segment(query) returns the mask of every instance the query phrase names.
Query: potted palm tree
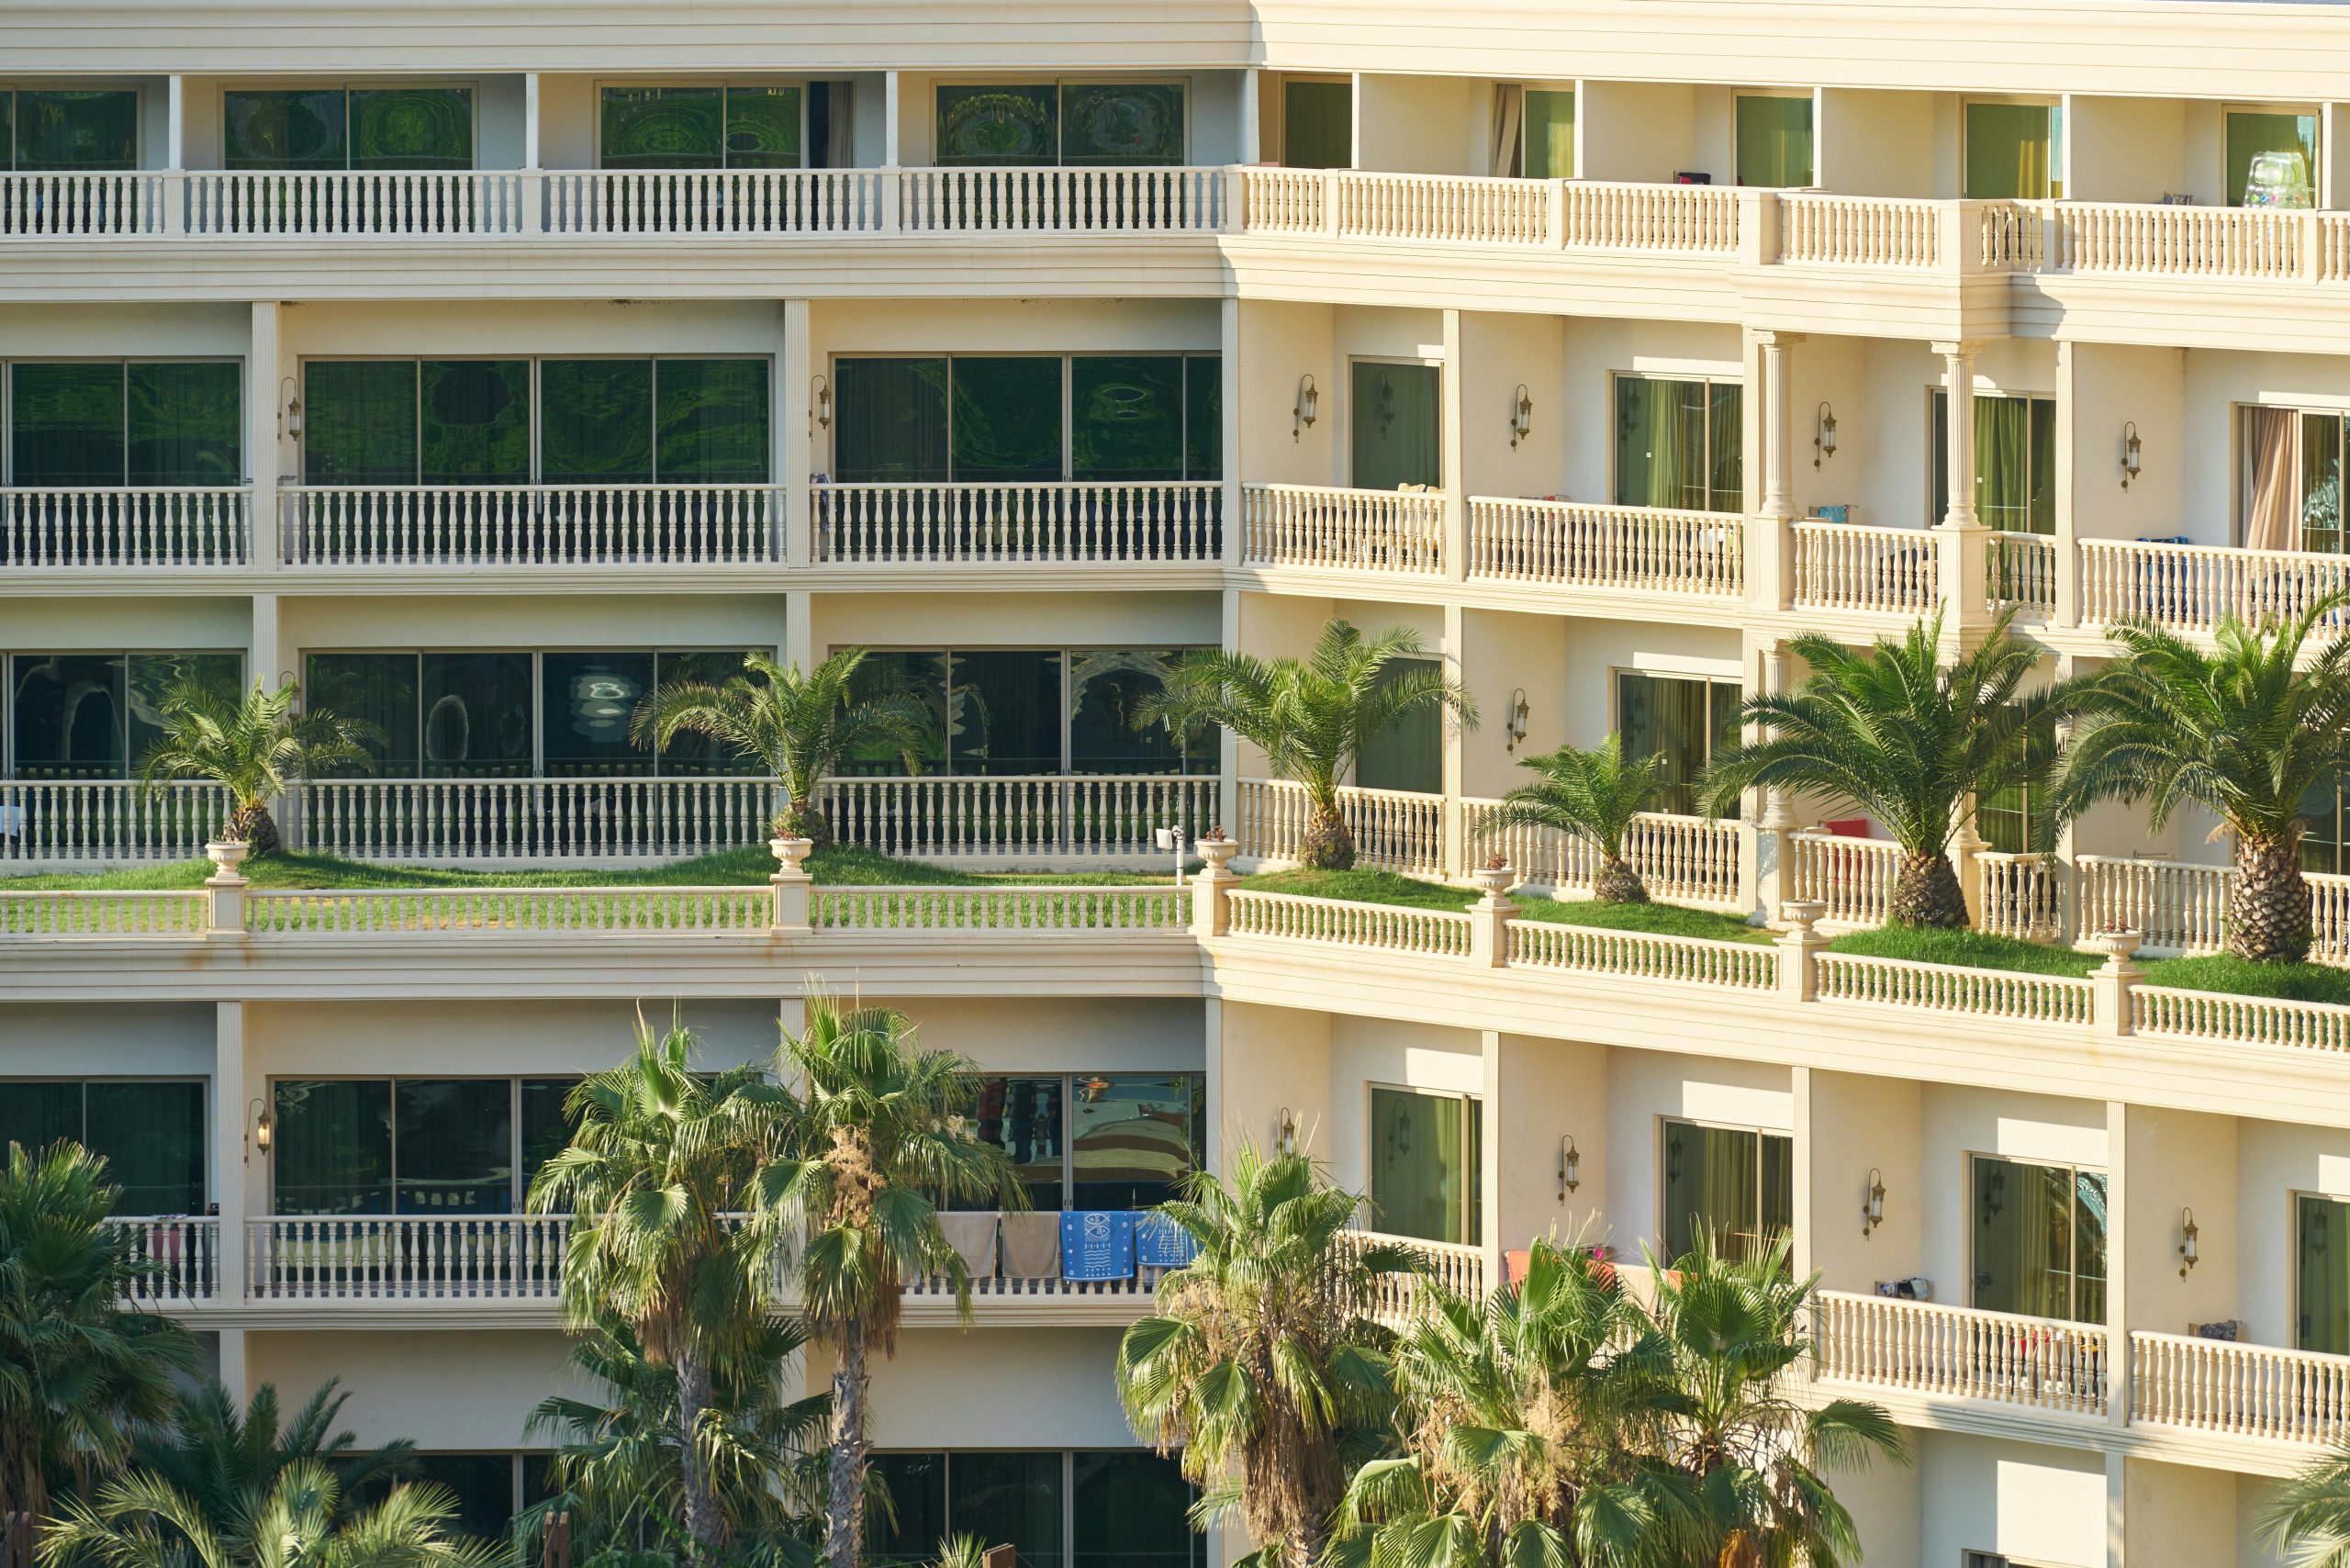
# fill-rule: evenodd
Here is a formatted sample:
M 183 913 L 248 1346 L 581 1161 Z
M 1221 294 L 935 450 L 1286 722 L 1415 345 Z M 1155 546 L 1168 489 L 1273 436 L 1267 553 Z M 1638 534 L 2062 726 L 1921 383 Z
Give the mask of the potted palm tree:
M 1146 719 L 1183 727 L 1203 721 L 1219 723 L 1263 752 L 1273 773 L 1304 788 L 1310 814 L 1300 846 L 1299 861 L 1310 869 L 1344 870 L 1354 866 L 1357 847 L 1340 810 L 1338 790 L 1364 745 L 1404 715 L 1435 707 L 1466 726 L 1477 722 L 1472 694 L 1439 670 L 1411 666 L 1425 654 L 1417 633 L 1396 626 L 1368 638 L 1342 618 L 1326 623 L 1307 657 L 1264 659 L 1236 651 L 1206 648 L 1186 656 L 1174 669 L 1162 694 L 1145 708 Z
M 2232 616 L 2221 619 L 2210 652 L 2153 625 L 2122 625 L 2109 633 L 2126 656 L 2082 683 L 2082 720 L 2058 759 L 2048 831 L 2104 798 L 2144 801 L 2149 826 L 2159 832 L 2180 804 L 2194 804 L 2210 812 L 2235 842 L 2225 923 L 2226 951 L 2254 962 L 2299 962 L 2311 946 L 2311 896 L 2299 856 L 2308 801 L 2350 780 L 2350 641 L 2331 635 L 2303 667 L 2303 650 L 2313 630 L 2336 621 L 2350 594 L 2322 599 L 2294 618 L 2253 629 Z
M 218 784 L 230 798 L 233 812 L 220 832 L 223 841 L 261 856 L 279 851 L 283 843 L 269 803 L 322 765 L 364 758 L 371 726 L 341 718 L 323 708 L 297 712 L 297 689 L 291 681 L 271 691 L 259 680 L 241 698 L 210 683 L 191 680 L 173 687 L 162 702 L 162 733 L 140 762 L 140 792 L 146 796 L 169 778 L 205 778 Z
M 1818 633 L 1796 637 L 1789 645 L 1812 671 L 1795 691 L 1751 696 L 1741 707 L 1745 721 L 1762 727 L 1763 738 L 1734 746 L 1716 759 L 1704 782 L 1709 810 L 1719 815 L 1734 807 L 1744 790 L 1759 786 L 1815 794 L 1874 818 L 1890 833 L 1901 852 L 1887 913 L 1896 925 L 1963 928 L 1970 923 L 1965 899 L 1948 851 L 1954 831 L 1970 821 L 1977 801 L 2027 782 L 2039 765 L 2031 737 L 2056 720 L 2073 699 L 2068 686 L 2019 695 L 2042 655 L 2038 645 L 2013 633 L 2011 610 L 2001 613 L 1980 644 L 1945 668 L 1940 659 L 1941 615 L 1914 624 L 1900 641 L 1885 638 L 1857 651 Z
M 1522 759 L 1520 766 L 1536 773 L 1539 781 L 1512 789 L 1504 797 L 1500 810 L 1479 823 L 1479 835 L 1491 836 L 1516 827 L 1543 827 L 1585 841 L 1597 850 L 1601 861 L 1593 878 L 1593 898 L 1601 902 L 1645 903 L 1650 898 L 1641 878 L 1624 857 L 1623 845 L 1633 821 L 1653 796 L 1664 772 L 1663 754 L 1627 760 L 1620 734 L 1611 734 L 1599 746 L 1586 750 L 1566 745 L 1550 754 Z
M 819 847 L 832 841 L 831 827 L 815 801 L 818 788 L 845 756 L 876 746 L 898 752 L 910 773 L 917 772 L 931 734 L 926 712 L 915 696 L 892 689 L 859 690 L 854 678 L 868 654 L 863 646 L 838 651 L 804 676 L 796 664 L 787 667 L 756 652 L 745 655 L 743 671 L 722 683 L 690 680 L 663 684 L 639 701 L 632 732 L 638 743 L 666 745 L 680 731 L 706 735 L 742 758 L 760 764 L 777 780 L 784 800 L 771 824 L 771 836 L 779 840 L 805 840 Z

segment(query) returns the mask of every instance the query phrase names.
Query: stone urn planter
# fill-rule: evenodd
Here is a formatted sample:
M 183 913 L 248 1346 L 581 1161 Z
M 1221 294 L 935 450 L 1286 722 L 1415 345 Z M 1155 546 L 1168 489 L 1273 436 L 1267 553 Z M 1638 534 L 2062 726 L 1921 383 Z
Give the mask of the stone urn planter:
M 205 846 L 207 855 L 216 868 L 216 875 L 221 877 L 235 877 L 241 875 L 239 868 L 250 853 L 250 845 L 242 840 L 208 841 Z
M 2114 928 L 2087 934 L 2083 942 L 2088 949 L 2104 957 L 2109 966 L 2126 966 L 2144 941 L 2144 934 L 2138 929 Z
M 777 837 L 769 839 L 769 846 L 780 868 L 780 874 L 788 877 L 804 878 L 808 875 L 805 864 L 813 848 L 813 840 L 807 838 Z

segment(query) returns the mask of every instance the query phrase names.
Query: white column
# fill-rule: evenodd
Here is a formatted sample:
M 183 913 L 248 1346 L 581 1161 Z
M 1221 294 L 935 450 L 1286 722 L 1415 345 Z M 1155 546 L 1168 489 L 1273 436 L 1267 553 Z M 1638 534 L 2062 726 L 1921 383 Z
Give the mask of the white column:
M 803 671 L 812 668 L 819 655 L 815 646 L 812 619 L 812 594 L 807 589 L 791 589 L 784 595 L 785 622 L 778 661 L 788 667 L 796 665 Z
M 1264 72 L 1252 68 L 1243 72 L 1237 163 L 1252 164 L 1269 161 L 1262 147 L 1262 91 Z
M 1749 598 L 1757 609 L 1766 611 L 1790 609 L 1794 602 L 1794 507 L 1791 484 L 1790 349 L 1801 334 L 1758 330 L 1748 333 L 1751 403 L 1760 405 L 1749 414 L 1761 477 L 1747 532 L 1746 563 Z
M 545 183 L 543 169 L 542 99 L 540 73 L 532 72 L 524 74 L 524 145 L 521 180 L 521 227 L 525 234 L 535 234 L 544 227 Z
M 2054 627 L 2070 629 L 2079 625 L 2080 586 L 2076 496 L 2082 470 L 2075 446 L 2079 434 L 2076 412 L 2080 355 L 2077 346 L 2068 339 L 2056 342 L 2056 476 L 2055 488 L 2053 603 L 2050 623 Z
M 1504 1190 L 1502 1138 L 1500 1133 L 1503 1036 L 1500 1032 L 1489 1030 L 1481 1032 L 1482 1067 L 1481 1096 L 1486 1134 L 1481 1140 L 1481 1169 L 1476 1174 L 1483 1201 L 1479 1206 L 1483 1218 L 1483 1234 L 1475 1238 L 1481 1246 L 1483 1280 L 1488 1292 L 1499 1289 L 1503 1282 L 1503 1264 L 1505 1249 L 1500 1210 Z M 1516 1157 L 1522 1159 L 1539 1151 L 1516 1149 Z
M 220 1301 L 232 1309 L 241 1305 L 247 1295 L 245 1228 L 252 1204 L 266 1204 L 268 1156 L 252 1148 L 250 1138 L 252 1093 L 247 1089 L 245 1067 L 245 1003 L 241 1002 L 216 1002 L 215 1058 L 212 1078 L 214 1202 L 218 1209 L 219 1249 L 217 1260 Z M 241 1384 L 230 1383 L 231 1391 L 241 1396 Z M 229 1382 L 224 1366 L 223 1382 Z
M 901 166 L 900 129 L 901 108 L 901 77 L 899 72 L 893 70 L 884 73 L 884 133 L 883 165 L 894 170 Z
M 1465 788 L 1466 728 L 1447 715 L 1441 725 L 1441 864 L 1448 876 L 1464 878 L 1472 868 L 1461 802 Z M 1465 658 L 1465 609 L 1457 601 L 1443 606 L 1441 660 L 1443 673 L 1453 680 L 1468 684 Z
M 2128 1427 L 2132 1394 L 2128 1331 L 2132 1319 L 2128 1297 L 2129 1260 L 2127 1255 L 2132 1227 L 2129 1216 L 2129 1106 L 2122 1101 L 2111 1101 L 2107 1103 L 2107 1302 L 2106 1325 L 2109 1341 L 2109 1391 L 2108 1426 L 2117 1429 Z
M 166 142 L 165 167 L 173 171 L 185 170 L 185 78 L 176 73 L 167 77 L 166 109 Z
M 1754 831 L 1750 836 L 1753 862 L 1751 888 L 1766 922 L 1778 923 L 1781 905 L 1795 896 L 1792 834 L 1797 825 L 1788 792 L 1778 787 L 1751 791 L 1746 809 L 1756 812 Z M 1786 655 L 1775 642 L 1759 648 L 1751 673 L 1759 682 L 1758 692 L 1767 694 L 1784 691 L 1787 686 Z M 1763 739 L 1763 726 L 1747 726 L 1748 739 Z
M 1937 543 L 1939 590 L 1943 616 L 1942 644 L 1948 657 L 1968 645 L 1988 622 L 1988 531 L 1983 527 L 1974 501 L 1976 464 L 1974 409 L 1974 361 L 1982 345 L 1976 341 L 1954 341 L 1933 345 L 1945 361 L 1948 467 L 1948 505 Z
M 1243 344 L 1240 299 L 1229 295 L 1220 304 L 1221 450 L 1223 469 L 1221 492 L 1222 564 L 1236 570 L 1242 563 L 1245 532 L 1241 465 L 1242 427 L 1241 362 Z
M 809 566 L 813 561 L 809 485 L 815 433 L 813 423 L 809 300 L 802 298 L 783 300 L 781 317 L 783 341 L 778 371 L 782 382 L 772 473 L 780 489 L 783 552 L 780 563 L 796 569 Z
M 1946 412 L 1945 438 L 1949 455 L 1946 526 L 1965 529 L 1980 525 L 1975 504 L 1975 464 L 1974 403 L 1974 361 L 1982 345 L 1972 340 L 1934 342 L 1933 351 L 1943 358 Z
M 1239 837 L 1240 828 L 1237 775 L 1237 739 L 1230 729 L 1218 725 L 1218 817 L 1215 824 L 1223 826 L 1226 836 Z M 1222 591 L 1220 644 L 1225 649 L 1237 651 L 1242 647 L 1241 595 L 1237 588 L 1227 588 Z M 1228 531 L 1237 532 L 1237 524 L 1227 522 Z
M 1442 529 L 1445 576 L 1449 582 L 1465 581 L 1468 556 L 1465 464 L 1463 334 L 1460 310 L 1449 308 L 1442 312 L 1444 363 L 1440 371 L 1440 465 L 1444 508 Z
M 285 459 L 282 445 L 285 398 L 293 388 L 282 388 L 280 305 L 273 299 L 252 302 L 245 397 L 246 460 L 252 488 L 254 568 L 262 572 L 276 571 L 284 558 L 278 497 L 280 477 Z
M 1814 1199 L 1815 1137 L 1819 1130 L 1813 1122 L 1811 1069 L 1798 1064 L 1790 1069 L 1793 1111 L 1791 1159 L 1794 1170 L 1791 1224 L 1792 1267 L 1795 1279 L 1808 1279 L 1815 1271 L 1815 1235 L 1819 1217 Z M 1840 1136 L 1837 1129 L 1829 1128 L 1830 1137 Z

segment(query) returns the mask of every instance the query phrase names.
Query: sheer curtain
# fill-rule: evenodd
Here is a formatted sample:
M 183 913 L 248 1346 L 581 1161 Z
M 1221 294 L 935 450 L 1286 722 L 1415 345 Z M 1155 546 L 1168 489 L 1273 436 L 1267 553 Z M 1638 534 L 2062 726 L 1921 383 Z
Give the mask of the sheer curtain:
M 1525 169 L 1520 140 L 1525 110 L 1525 90 L 1521 85 L 1505 84 L 1495 87 L 1493 135 L 1488 174 L 1494 176 L 1516 176 Z
M 2021 398 L 1977 397 L 1974 404 L 1976 454 L 1976 501 L 1979 519 L 1986 527 L 2008 532 L 2028 532 L 2030 520 L 2030 452 L 2028 435 L 2029 400 Z
M 2251 408 L 2244 410 L 2245 474 L 2248 492 L 2245 509 L 2244 547 L 2252 549 L 2291 550 L 2299 546 L 2298 444 L 2299 418 L 2294 409 Z

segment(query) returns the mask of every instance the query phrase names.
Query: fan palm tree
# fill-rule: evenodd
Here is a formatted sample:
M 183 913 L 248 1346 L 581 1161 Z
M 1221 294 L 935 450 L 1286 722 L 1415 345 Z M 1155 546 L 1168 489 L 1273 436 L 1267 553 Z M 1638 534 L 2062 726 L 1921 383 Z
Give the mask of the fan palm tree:
M 2289 1555 L 2299 1568 L 2350 1568 L 2350 1444 L 2340 1444 L 2316 1458 L 2280 1486 L 2261 1518 L 2261 1532 L 2282 1555 Z
M 1230 650 L 1202 649 L 1179 660 L 1159 697 L 1143 709 L 1147 722 L 1167 722 L 1180 730 L 1203 721 L 1219 723 L 1263 752 L 1274 775 L 1302 786 L 1310 814 L 1298 856 L 1309 869 L 1348 869 L 1355 864 L 1356 846 L 1340 812 L 1338 790 L 1364 745 L 1404 715 L 1438 708 L 1466 726 L 1477 722 L 1472 694 L 1439 670 L 1411 665 L 1425 654 L 1419 634 L 1404 627 L 1392 627 L 1368 639 L 1345 620 L 1327 622 L 1307 657 L 1266 659 Z
M 190 679 L 175 687 L 162 700 L 162 733 L 140 764 L 141 793 L 150 795 L 163 780 L 193 778 L 212 780 L 229 795 L 233 812 L 222 830 L 224 840 L 245 843 L 255 855 L 275 853 L 283 845 L 268 803 L 321 765 L 364 759 L 370 726 L 340 718 L 320 707 L 297 713 L 297 689 L 291 681 L 272 691 L 259 679 L 242 698 L 212 683 Z
M 744 1355 L 775 1311 L 775 1279 L 788 1237 L 779 1218 L 758 1205 L 755 1186 L 772 1143 L 773 1108 L 759 1072 L 747 1066 L 707 1076 L 694 1068 L 695 1037 L 680 1025 L 657 1038 L 643 1026 L 632 1061 L 581 1081 L 565 1103 L 576 1126 L 569 1144 L 543 1168 L 528 1193 L 531 1212 L 573 1214 L 562 1278 L 562 1306 L 568 1326 L 591 1330 L 615 1321 L 627 1325 L 647 1361 L 675 1374 L 677 1430 L 692 1436 L 675 1447 L 677 1498 L 690 1556 L 707 1562 L 724 1543 L 724 1521 L 710 1462 L 717 1419 L 714 1371 L 724 1359 Z
M 215 1380 L 183 1390 L 168 1429 L 140 1434 L 134 1441 L 130 1462 L 135 1469 L 186 1496 L 211 1520 L 257 1516 L 281 1475 L 293 1464 L 314 1461 L 330 1466 L 341 1491 L 336 1506 L 330 1510 L 329 1527 L 341 1527 L 355 1514 L 364 1495 L 387 1481 L 415 1474 L 415 1445 L 405 1439 L 362 1450 L 350 1432 L 335 1428 L 349 1394 L 330 1377 L 285 1422 L 276 1386 L 263 1383 L 242 1410 L 226 1387 Z
M 177 1324 L 126 1307 L 125 1291 L 152 1267 L 135 1257 L 135 1240 L 106 1226 L 121 1189 L 107 1181 L 106 1161 L 76 1145 L 61 1142 L 37 1151 L 11 1143 L 0 1176 L 0 1517 L 13 1511 L 47 1514 L 51 1486 L 67 1483 L 85 1488 L 96 1473 L 122 1464 L 140 1433 L 169 1419 L 175 1405 L 173 1374 L 196 1363 L 195 1341 Z
M 1789 1241 L 1783 1234 L 1740 1260 L 1726 1258 L 1702 1232 L 1691 1252 L 1668 1270 L 1652 1260 L 1656 1303 L 1651 1317 L 1664 1341 L 1677 1397 L 1664 1433 L 1664 1457 L 1686 1479 L 1698 1506 L 1695 1561 L 1727 1568 L 1771 1568 L 1794 1562 L 1824 1568 L 1859 1562 L 1862 1553 L 1852 1518 L 1834 1495 L 1827 1473 L 1859 1471 L 1879 1457 L 1904 1465 L 1910 1460 L 1897 1426 L 1881 1406 L 1836 1398 L 1813 1407 L 1785 1397 L 1789 1372 L 1810 1351 L 1805 1324 L 1815 1281 L 1788 1277 Z
M 332 1466 L 318 1459 L 301 1459 L 284 1467 L 263 1492 L 239 1499 L 229 1513 L 214 1514 L 204 1501 L 151 1473 L 135 1470 L 103 1484 L 91 1504 L 73 1499 L 41 1540 L 39 1556 L 45 1568 L 492 1568 L 503 1555 L 489 1543 L 460 1540 L 453 1531 L 460 1512 L 455 1495 L 440 1485 L 401 1485 L 364 1508 L 349 1506 Z
M 1392 1247 L 1360 1248 L 1347 1238 L 1362 1201 L 1328 1184 L 1304 1153 L 1269 1159 L 1244 1146 L 1233 1159 L 1230 1185 L 1205 1172 L 1192 1177 L 1183 1198 L 1158 1210 L 1198 1244 L 1193 1261 L 1161 1277 L 1155 1313 L 1130 1325 L 1120 1342 L 1115 1372 L 1120 1397 L 1134 1429 L 1163 1453 L 1180 1452 L 1181 1469 L 1203 1491 L 1205 1509 L 1237 1514 L 1260 1546 L 1257 1560 L 1267 1568 L 1308 1568 L 1321 1561 L 1347 1484 L 1347 1428 L 1380 1421 L 1391 1404 L 1382 1359 L 1388 1333 L 1370 1317 L 1376 1274 L 1411 1269 L 1410 1255 Z
M 771 825 L 774 836 L 811 839 L 820 846 L 832 841 L 831 828 L 814 799 L 821 784 L 847 756 L 880 747 L 899 754 L 910 774 L 919 772 L 923 753 L 932 738 L 928 714 L 916 697 L 887 687 L 867 689 L 854 679 L 868 651 L 861 646 L 838 651 L 804 676 L 796 664 L 786 668 L 755 651 L 745 655 L 743 671 L 720 684 L 693 680 L 663 684 L 639 701 L 631 731 L 637 743 L 666 746 L 680 731 L 706 735 L 744 759 L 757 763 L 778 780 L 784 801 Z
M 2252 628 L 2232 616 L 2221 620 L 2210 653 L 2151 625 L 2123 625 L 2109 633 L 2127 656 L 2083 682 L 2083 719 L 2059 759 L 2048 828 L 2107 797 L 2144 801 L 2150 826 L 2158 832 L 2182 802 L 2203 807 L 2234 837 L 2235 875 L 2230 885 L 2225 939 L 2229 953 L 2256 961 L 2300 961 L 2311 945 L 2311 903 L 2299 855 L 2308 801 L 2350 779 L 2350 641 L 2330 635 L 2303 669 L 2300 657 L 2312 632 L 2336 619 L 2350 595 L 2334 595 L 2278 623 Z
M 1813 793 L 1867 814 L 1886 827 L 1901 851 L 1887 916 L 1894 924 L 1964 928 L 1969 914 L 1947 847 L 1955 829 L 1971 820 L 1976 802 L 2028 781 L 2038 759 L 2031 740 L 2065 711 L 2071 689 L 2059 686 L 2028 697 L 2018 695 L 2042 656 L 2039 646 L 2011 632 L 2012 610 L 2000 614 L 1981 644 L 1944 669 L 1939 656 L 1941 616 L 1914 624 L 1899 642 L 1883 638 L 1858 651 L 1818 633 L 1796 637 L 1790 646 L 1812 672 L 1795 691 L 1751 696 L 1741 707 L 1745 721 L 1763 728 L 1763 738 L 1733 747 L 1717 759 L 1705 778 L 1709 809 L 1718 815 L 1733 808 L 1743 790 L 1757 786 Z
M 1587 841 L 1598 850 L 1601 861 L 1593 880 L 1594 898 L 1601 902 L 1642 903 L 1650 899 L 1642 879 L 1623 857 L 1623 843 L 1634 819 L 1653 798 L 1664 773 L 1664 754 L 1627 760 L 1620 734 L 1611 734 L 1598 746 L 1585 751 L 1567 745 L 1552 754 L 1524 758 L 1519 765 L 1537 773 L 1540 781 L 1508 790 L 1498 811 L 1479 823 L 1481 836 L 1525 826 L 1548 828 Z
M 923 1049 L 909 1018 L 890 1009 L 848 1008 L 819 993 L 807 999 L 805 1028 L 784 1037 L 775 1061 L 774 1078 L 795 1090 L 783 1097 L 778 1158 L 762 1175 L 762 1201 L 770 1215 L 800 1217 L 805 1232 L 799 1267 L 803 1315 L 811 1334 L 834 1352 L 823 1551 L 833 1568 L 859 1568 L 867 1479 L 869 1357 L 893 1355 L 905 1282 L 928 1278 L 946 1281 L 966 1320 L 969 1314 L 969 1272 L 939 1222 L 939 1202 L 985 1199 L 1006 1210 L 1025 1207 L 1025 1191 L 1007 1153 L 975 1137 L 963 1114 L 974 1096 L 972 1064 L 955 1053 Z

